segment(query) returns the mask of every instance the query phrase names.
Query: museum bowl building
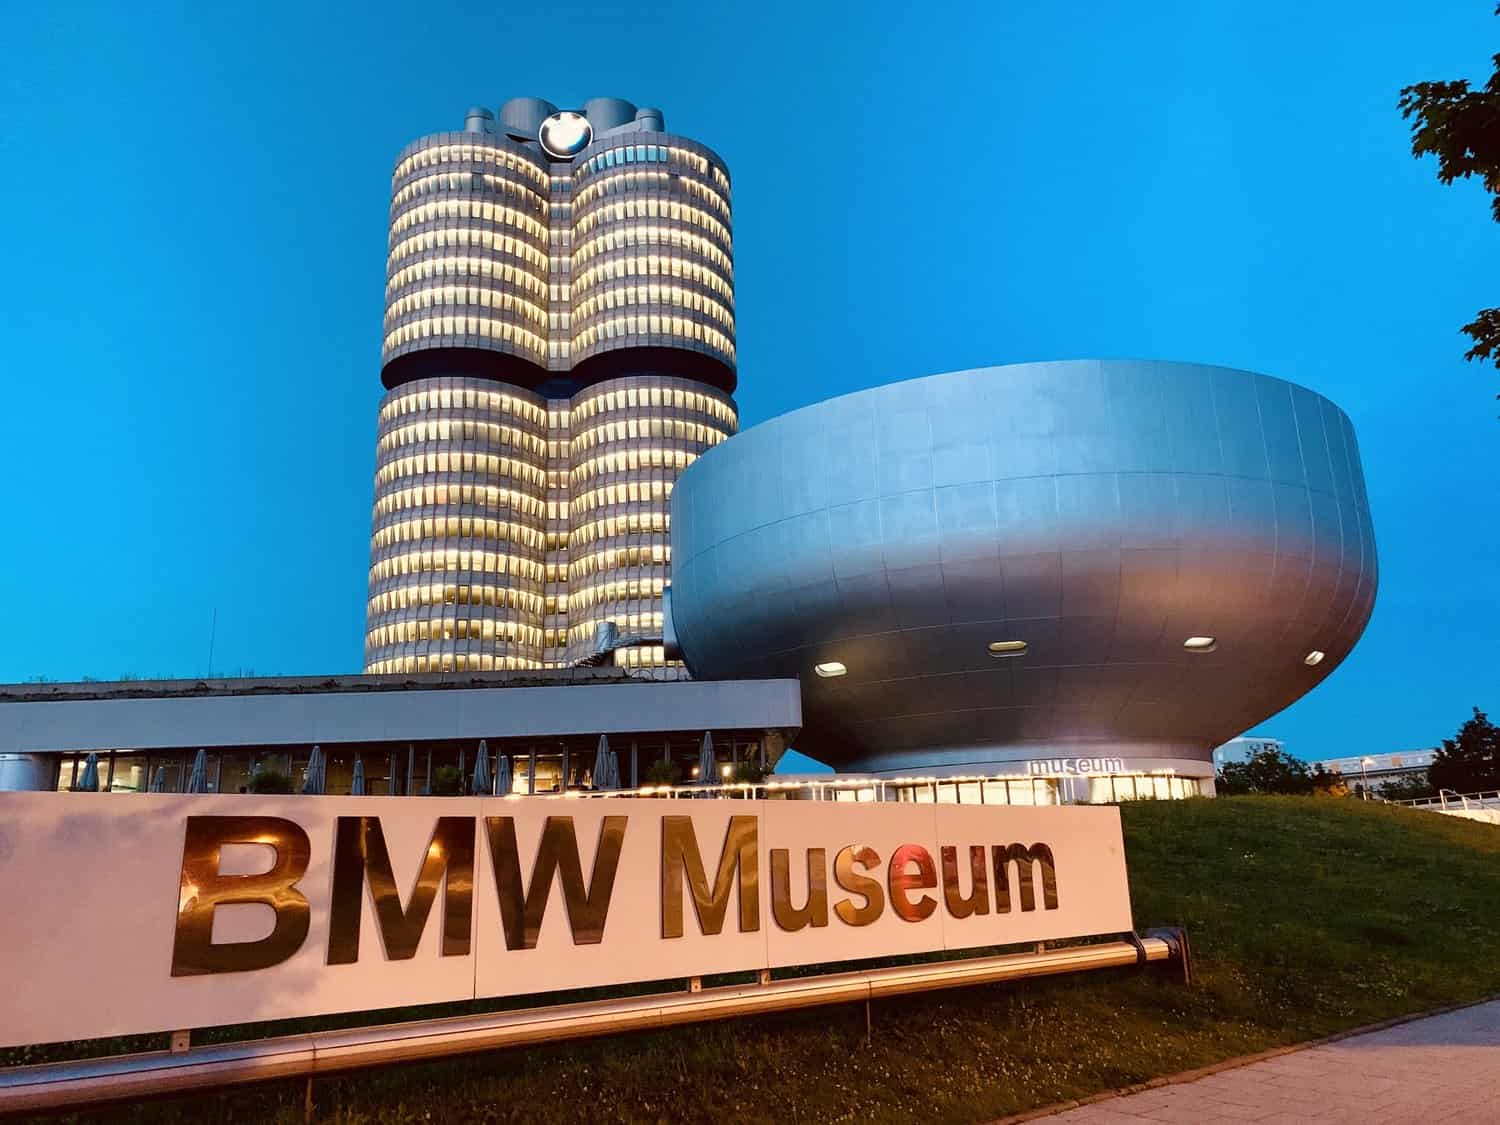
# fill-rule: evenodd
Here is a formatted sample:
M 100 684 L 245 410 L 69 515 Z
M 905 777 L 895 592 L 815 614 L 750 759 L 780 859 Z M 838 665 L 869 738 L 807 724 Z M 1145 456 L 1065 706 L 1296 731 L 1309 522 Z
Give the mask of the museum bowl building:
M 1183 363 L 1104 360 L 1025 364 L 947 373 L 838 397 L 760 424 L 703 455 L 680 479 L 672 496 L 670 626 L 692 675 L 699 678 L 799 677 L 804 723 L 796 748 L 849 772 L 946 776 L 1008 773 L 1166 775 L 1211 793 L 1212 748 L 1283 709 L 1321 682 L 1348 655 L 1372 614 L 1378 575 L 1371 519 L 1352 424 L 1334 404 L 1301 386 L 1256 373 Z

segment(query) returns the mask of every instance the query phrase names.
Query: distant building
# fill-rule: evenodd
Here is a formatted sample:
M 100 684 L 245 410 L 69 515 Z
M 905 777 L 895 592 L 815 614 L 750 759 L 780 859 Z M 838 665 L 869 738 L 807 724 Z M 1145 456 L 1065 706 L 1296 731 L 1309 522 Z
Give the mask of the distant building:
M 1227 763 L 1246 763 L 1259 754 L 1266 751 L 1284 752 L 1285 744 L 1282 740 L 1272 738 L 1240 736 L 1225 743 L 1213 750 L 1213 763 L 1216 770 Z
M 1391 782 L 1425 775 L 1432 763 L 1435 753 L 1435 749 L 1416 749 L 1349 757 L 1332 758 L 1309 764 L 1342 775 L 1350 788 L 1362 783 L 1371 789 L 1377 789 Z

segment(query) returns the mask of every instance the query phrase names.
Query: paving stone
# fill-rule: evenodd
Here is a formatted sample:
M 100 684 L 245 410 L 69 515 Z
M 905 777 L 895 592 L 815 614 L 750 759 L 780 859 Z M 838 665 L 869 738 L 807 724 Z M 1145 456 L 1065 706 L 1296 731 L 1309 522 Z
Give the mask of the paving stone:
M 1260 1125 L 1297 1125 L 1301 1123 L 1366 1122 L 1394 1125 L 1434 1125 L 1438 1122 L 1488 1122 L 1500 1120 L 1500 1000 L 1280 1056 L 1185 1083 L 1169 1085 L 1073 1109 L 1049 1119 L 1074 1125 L 1138 1125 L 1142 1121 L 1169 1123 L 1256 1122 Z

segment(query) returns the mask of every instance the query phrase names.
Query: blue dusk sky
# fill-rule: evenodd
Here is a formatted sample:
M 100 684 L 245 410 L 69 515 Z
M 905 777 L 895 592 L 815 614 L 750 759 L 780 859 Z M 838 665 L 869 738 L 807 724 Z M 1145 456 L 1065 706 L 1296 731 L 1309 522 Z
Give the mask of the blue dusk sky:
M 420 134 L 460 127 L 466 107 L 532 93 L 566 106 L 603 93 L 665 108 L 668 128 L 711 144 L 733 170 L 742 424 L 747 426 L 832 395 L 946 370 L 1062 357 L 1152 357 L 1252 368 L 1305 384 L 1343 406 L 1359 434 L 1382 561 L 1375 618 L 1354 654 L 1312 695 L 1259 727 L 1305 758 L 1425 746 L 1454 731 L 1474 704 L 1500 711 L 1499 374 L 1464 360 L 1459 325 L 1500 298 L 1500 232 L 1477 185 L 1439 186 L 1432 163 L 1412 160 L 1397 91 L 1418 79 L 1486 78 L 1500 35 L 1490 0 L 1424 3 L 1159 0 L 1155 3 L 486 5 L 75 5 L 59 1 L 9 9 L 0 111 L 4 240 L 0 289 L 7 506 L 0 681 L 204 673 L 216 673 L 347 674 L 361 667 L 390 170 L 397 150 Z

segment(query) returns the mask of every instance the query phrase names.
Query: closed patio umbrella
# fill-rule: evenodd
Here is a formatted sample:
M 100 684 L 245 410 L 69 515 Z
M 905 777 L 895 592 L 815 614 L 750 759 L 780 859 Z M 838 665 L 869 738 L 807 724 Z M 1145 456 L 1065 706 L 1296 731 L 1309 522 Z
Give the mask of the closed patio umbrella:
M 159 765 L 156 770 L 149 785 L 149 792 L 165 792 L 166 788 L 167 770 L 165 765 Z
M 494 793 L 502 796 L 509 795 L 512 790 L 512 773 L 509 755 L 501 753 L 496 756 Z
M 362 761 L 357 754 L 353 766 L 353 771 L 350 791 L 352 795 L 367 795 L 367 789 L 365 773 Z
M 315 745 L 312 749 L 306 770 L 302 792 L 306 794 L 322 794 L 326 792 L 326 766 L 323 754 L 319 746 Z
M 717 784 L 719 780 L 716 775 L 716 763 L 711 732 L 705 731 L 700 753 L 699 768 L 699 784 L 707 786 Z
M 99 779 L 97 753 L 91 751 L 86 760 L 85 767 L 75 782 L 74 787 L 75 791 L 85 791 L 96 792 L 99 788 Z
M 607 736 L 601 734 L 596 751 L 592 772 L 592 787 L 597 790 L 610 788 L 609 766 L 608 762 L 610 753 Z
M 196 754 L 185 791 L 189 793 L 204 793 L 208 792 L 207 774 L 206 751 L 200 748 Z
M 471 783 L 471 793 L 478 795 L 490 795 L 492 788 L 492 781 L 488 761 L 487 743 L 482 739 L 479 746 Z
M 617 790 L 622 786 L 618 757 L 617 753 L 612 749 L 608 752 L 606 766 L 606 789 Z

